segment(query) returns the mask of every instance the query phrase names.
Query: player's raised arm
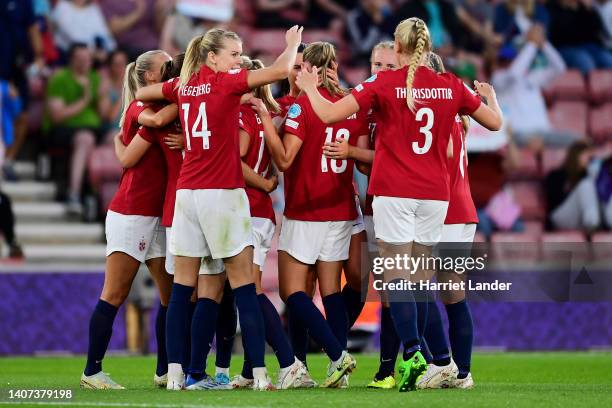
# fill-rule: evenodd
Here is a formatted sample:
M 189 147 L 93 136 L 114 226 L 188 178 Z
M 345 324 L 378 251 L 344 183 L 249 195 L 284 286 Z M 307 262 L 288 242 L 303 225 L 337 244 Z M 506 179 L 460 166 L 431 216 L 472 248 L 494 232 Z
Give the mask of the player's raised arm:
M 287 78 L 296 58 L 298 48 L 301 42 L 303 27 L 295 25 L 286 32 L 286 47 L 273 64 L 268 67 L 248 72 L 248 86 L 252 89 L 267 84 Z
M 296 83 L 308 97 L 314 111 L 321 120 L 327 124 L 337 122 L 346 118 L 359 111 L 359 105 L 353 95 L 349 94 L 338 101 L 333 103 L 322 97 L 318 90 L 318 68 L 313 66 L 312 71 L 308 71 L 304 66 L 297 78 Z
M 143 101 L 154 101 L 161 100 L 165 99 L 164 95 L 162 91 L 163 83 L 159 83 L 147 86 L 138 89 L 135 95 L 135 99 Z
M 472 114 L 471 117 L 475 119 L 481 125 L 489 130 L 494 131 L 500 130 L 503 124 L 503 115 L 496 98 L 496 94 L 494 89 L 489 83 L 482 83 L 478 81 L 474 81 L 474 84 L 478 93 L 485 98 L 486 102 L 481 104 Z
M 178 113 L 178 108 L 176 104 L 170 104 L 161 109 L 156 112 L 148 108 L 141 112 L 138 118 L 138 123 L 144 126 L 155 128 L 160 128 L 165 126 L 169 124 L 174 121 L 177 117 Z

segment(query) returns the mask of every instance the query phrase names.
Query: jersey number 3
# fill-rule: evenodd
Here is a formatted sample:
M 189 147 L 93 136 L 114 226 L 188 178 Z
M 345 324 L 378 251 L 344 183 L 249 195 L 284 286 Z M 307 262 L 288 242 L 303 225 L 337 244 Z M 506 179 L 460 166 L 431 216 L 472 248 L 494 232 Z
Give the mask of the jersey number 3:
M 420 108 L 416 113 L 415 117 L 416 121 L 422 121 L 424 116 L 426 116 L 426 124 L 419 129 L 420 133 L 421 133 L 425 136 L 425 140 L 423 146 L 419 146 L 419 142 L 412 142 L 412 148 L 415 153 L 421 155 L 427 153 L 430 149 L 432 144 L 433 138 L 431 131 L 434 124 L 434 113 L 432 109 L 428 108 Z
M 184 130 L 186 138 L 186 148 L 190 151 L 192 150 L 191 143 L 191 138 L 201 137 L 204 151 L 209 149 L 209 138 L 211 137 L 211 133 L 207 128 L 206 102 L 202 102 L 199 106 L 197 118 L 190 131 L 188 121 L 189 117 L 190 103 L 181 104 L 181 109 L 183 110 L 184 126 Z

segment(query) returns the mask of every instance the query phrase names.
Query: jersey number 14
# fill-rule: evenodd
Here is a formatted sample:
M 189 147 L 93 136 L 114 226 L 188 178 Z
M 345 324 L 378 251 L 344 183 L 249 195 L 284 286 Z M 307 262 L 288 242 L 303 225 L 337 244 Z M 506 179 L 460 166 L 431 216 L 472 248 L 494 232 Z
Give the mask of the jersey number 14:
M 190 151 L 192 150 L 191 143 L 191 138 L 201 137 L 204 151 L 209 149 L 209 138 L 211 137 L 211 133 L 207 128 L 206 102 L 201 102 L 198 109 L 198 114 L 195 121 L 190 129 L 188 122 L 189 117 L 190 105 L 188 102 L 181 105 L 181 109 L 183 110 L 184 128 L 186 139 L 186 148 Z

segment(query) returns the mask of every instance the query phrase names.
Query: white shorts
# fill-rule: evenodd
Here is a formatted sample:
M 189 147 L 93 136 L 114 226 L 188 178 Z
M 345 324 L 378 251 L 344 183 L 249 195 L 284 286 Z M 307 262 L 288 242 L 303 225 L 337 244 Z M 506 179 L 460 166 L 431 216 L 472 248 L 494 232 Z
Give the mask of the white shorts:
M 477 228 L 477 224 L 472 223 L 470 224 L 444 224 L 442 229 L 442 233 L 440 242 L 449 242 L 470 243 L 474 241 L 475 233 Z
M 275 224 L 270 219 L 257 217 L 252 217 L 253 245 L 254 243 L 253 263 L 257 265 L 262 269 L 263 269 L 267 255 L 270 249 L 275 230 Z
M 203 257 L 212 256 L 215 260 L 235 256 L 248 246 L 252 246 L 252 234 L 251 221 L 248 198 L 243 188 L 238 189 L 209 189 L 191 190 L 183 189 L 177 190 L 174 217 L 170 245 L 170 250 L 174 255 L 190 257 Z
M 349 250 L 353 221 L 338 221 L 318 222 L 294 220 L 283 217 L 279 241 L 278 249 L 286 252 L 299 261 L 308 264 L 315 264 L 317 260 L 329 262 L 346 260 L 349 256 Z
M 439 242 L 441 238 L 442 228 L 445 219 L 448 206 L 447 201 L 417 199 L 381 196 L 375 196 L 372 204 L 374 216 L 375 232 L 376 238 L 390 244 L 405 244 L 413 241 L 423 245 L 431 246 Z
M 215 260 L 209 257 L 203 258 L 201 264 L 199 271 L 199 275 L 212 275 L 221 273 L 225 271 L 223 260 L 219 259 Z M 170 245 L 171 227 L 166 227 L 166 256 L 165 267 L 168 274 L 174 275 L 175 271 L 175 256 L 169 251 Z
M 107 214 L 105 225 L 105 233 L 107 242 L 106 251 L 106 256 L 110 255 L 114 252 L 123 252 L 142 263 L 150 259 L 164 257 L 166 252 L 166 241 L 164 228 L 159 225 L 160 221 L 159 217 L 132 215 L 125 215 L 109 210 Z
M 355 235 L 358 234 L 366 229 L 364 222 L 364 218 L 362 212 L 360 204 L 359 197 L 356 196 L 355 199 L 356 202 L 357 218 L 354 220 L 351 232 L 351 235 Z

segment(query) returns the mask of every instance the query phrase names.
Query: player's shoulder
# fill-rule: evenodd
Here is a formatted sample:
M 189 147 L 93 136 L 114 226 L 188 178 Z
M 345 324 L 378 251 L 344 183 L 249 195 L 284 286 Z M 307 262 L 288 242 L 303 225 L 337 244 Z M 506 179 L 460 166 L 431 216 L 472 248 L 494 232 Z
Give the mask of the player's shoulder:
M 291 119 L 296 119 L 308 113 L 308 111 L 311 105 L 309 99 L 305 94 L 301 94 L 301 95 L 297 97 L 293 103 L 288 107 L 287 117 Z

